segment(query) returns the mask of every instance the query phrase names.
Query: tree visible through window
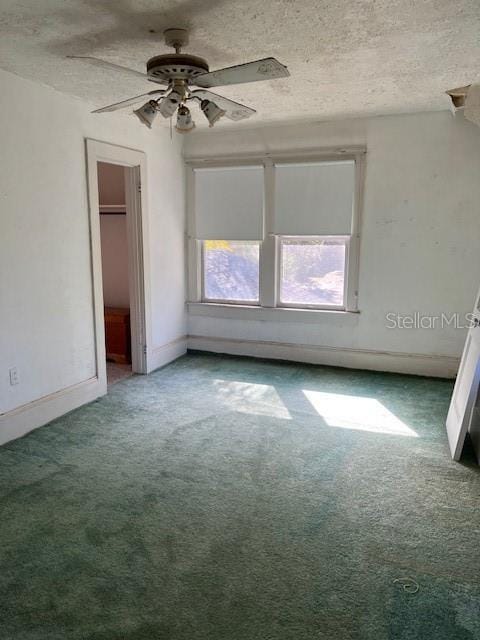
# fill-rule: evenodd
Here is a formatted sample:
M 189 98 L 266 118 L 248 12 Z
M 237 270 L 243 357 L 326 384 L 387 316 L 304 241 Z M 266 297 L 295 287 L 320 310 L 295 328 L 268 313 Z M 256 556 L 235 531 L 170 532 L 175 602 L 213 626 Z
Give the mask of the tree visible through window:
M 320 239 L 282 239 L 281 258 L 280 304 L 290 305 L 342 306 L 344 302 L 344 289 L 346 246 L 346 239 Z
M 259 242 L 226 241 L 222 240 L 206 240 L 203 244 L 204 290 L 204 298 L 208 300 L 258 303 L 259 299 Z

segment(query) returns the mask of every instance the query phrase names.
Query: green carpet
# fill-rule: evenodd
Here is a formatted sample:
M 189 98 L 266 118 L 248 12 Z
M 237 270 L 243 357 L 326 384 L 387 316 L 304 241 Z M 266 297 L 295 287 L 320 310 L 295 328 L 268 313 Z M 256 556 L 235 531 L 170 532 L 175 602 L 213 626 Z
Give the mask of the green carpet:
M 460 464 L 450 461 L 444 426 L 452 385 L 449 381 L 237 358 L 191 354 L 147 377 L 137 376 L 116 384 L 108 395 L 0 449 L 0 640 L 385 640 L 468 640 L 480 638 L 480 474 L 471 460 Z M 410 576 L 420 589 L 410 594 L 395 579 Z

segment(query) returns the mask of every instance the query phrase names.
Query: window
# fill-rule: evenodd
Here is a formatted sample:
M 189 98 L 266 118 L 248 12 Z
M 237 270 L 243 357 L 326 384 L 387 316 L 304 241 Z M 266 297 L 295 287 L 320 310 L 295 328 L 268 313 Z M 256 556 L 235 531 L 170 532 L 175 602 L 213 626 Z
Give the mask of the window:
M 321 306 L 344 307 L 345 272 L 348 238 L 318 238 L 280 238 L 280 290 L 279 301 L 282 306 L 304 307 Z
M 259 242 L 248 242 L 217 240 L 204 240 L 203 245 L 203 282 L 204 300 L 254 304 L 259 304 Z
M 362 172 L 363 150 L 342 151 L 294 162 L 284 157 L 265 159 L 225 166 L 210 162 L 195 164 L 189 174 L 189 263 L 190 301 L 250 306 L 255 304 L 261 309 L 286 308 L 352 311 L 357 311 L 358 254 L 359 248 L 359 209 L 357 200 Z

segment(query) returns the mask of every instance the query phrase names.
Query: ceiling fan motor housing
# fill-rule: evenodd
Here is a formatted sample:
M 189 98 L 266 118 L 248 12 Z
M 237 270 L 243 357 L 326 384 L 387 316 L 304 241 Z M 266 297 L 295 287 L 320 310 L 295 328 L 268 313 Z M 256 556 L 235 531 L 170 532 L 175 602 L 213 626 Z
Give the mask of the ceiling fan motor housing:
M 210 72 L 207 62 L 203 58 L 191 55 L 181 54 L 168 54 L 156 56 L 147 61 L 147 75 L 157 83 L 169 85 L 172 80 L 183 80 L 194 83 L 194 78 L 199 75 Z

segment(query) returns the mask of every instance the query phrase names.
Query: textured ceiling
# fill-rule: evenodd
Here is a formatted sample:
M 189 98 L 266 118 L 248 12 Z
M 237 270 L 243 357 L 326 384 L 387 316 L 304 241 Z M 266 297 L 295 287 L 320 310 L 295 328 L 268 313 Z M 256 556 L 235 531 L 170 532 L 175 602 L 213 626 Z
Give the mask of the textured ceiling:
M 480 0 L 176 0 L 0 0 L 0 67 L 17 74 L 81 98 L 98 107 L 153 89 L 157 85 L 66 58 L 70 54 L 95 56 L 142 71 L 147 58 L 170 51 L 162 42 L 162 30 L 178 26 L 192 29 L 188 52 L 206 57 L 212 69 L 273 55 L 289 67 L 291 78 L 214 90 L 256 108 L 258 112 L 248 124 L 285 120 L 322 120 L 342 117 L 433 110 L 447 108 L 446 89 L 467 84 L 480 78 Z M 196 116 L 197 124 L 203 124 L 203 116 Z M 225 117 L 217 126 L 228 126 Z

